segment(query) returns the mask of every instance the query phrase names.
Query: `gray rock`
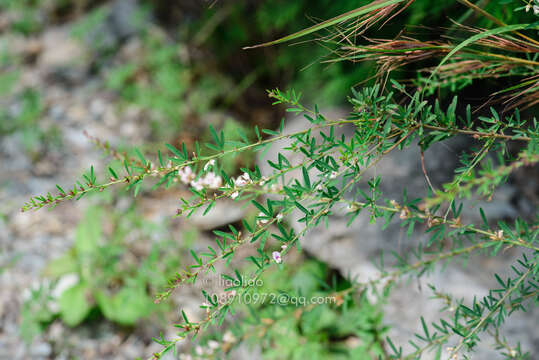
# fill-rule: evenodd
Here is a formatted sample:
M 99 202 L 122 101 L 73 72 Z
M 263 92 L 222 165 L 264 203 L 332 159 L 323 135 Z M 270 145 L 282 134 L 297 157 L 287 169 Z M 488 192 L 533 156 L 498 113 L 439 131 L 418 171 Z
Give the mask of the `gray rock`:
M 381 252 L 390 250 L 404 255 L 421 241 L 426 240 L 425 225 L 418 224 L 411 238 L 407 238 L 406 229 L 400 226 L 400 220 L 396 219 L 383 231 L 380 224 L 369 224 L 369 213 L 361 213 L 350 226 L 346 225 L 348 219 L 344 215 L 349 211 L 343 206 L 336 206 L 328 227 L 320 226 L 308 231 L 300 241 L 304 250 L 338 270 L 345 276 L 350 276 L 360 282 L 378 278 L 380 274 L 373 262 L 377 261 Z M 440 316 L 439 309 L 443 305 L 429 299 L 432 294 L 426 284 L 433 284 L 438 289 L 455 295 L 457 299 L 461 298 L 470 303 L 474 296 L 486 295 L 489 289 L 496 286 L 492 273 L 505 271 L 520 253 L 510 251 L 493 259 L 477 257 L 465 268 L 453 262 L 445 270 L 426 275 L 409 283 L 401 281 L 393 289 L 388 303 L 385 307 L 385 322 L 392 327 L 390 335 L 398 345 L 410 350 L 411 346 L 407 343 L 421 327 L 419 318 L 423 315 L 428 322 L 437 320 Z M 415 143 L 402 151 L 395 150 L 386 156 L 355 185 L 367 190 L 366 182 L 374 176 L 381 176 L 382 197 L 400 202 L 405 188 L 409 199 L 424 196 L 428 189 L 421 166 L 419 146 Z M 456 138 L 434 145 L 425 152 L 425 166 L 430 179 L 436 188 L 452 179 L 454 169 L 458 166 L 456 154 L 470 146 L 469 140 L 465 138 Z M 499 189 L 491 201 L 469 200 L 464 202 L 463 223 L 481 222 L 477 206 L 482 206 L 492 219 L 514 218 L 518 212 L 510 202 L 516 191 L 510 184 Z M 507 327 L 510 331 L 505 335 L 515 344 L 519 340 L 525 349 L 534 350 L 537 335 L 534 331 L 530 333 L 527 329 L 537 322 L 539 311 L 534 311 L 534 316 L 511 319 Z M 277 152 L 290 142 L 283 140 L 273 146 L 264 159 L 259 159 L 258 164 L 265 176 L 271 174 L 271 169 L 265 160 L 277 160 Z M 304 117 L 288 120 L 283 133 L 292 133 L 312 126 Z M 300 232 L 304 225 L 296 221 L 303 214 L 296 210 L 289 216 L 288 221 L 296 232 Z M 473 359 L 489 359 L 492 353 L 487 344 L 483 343 Z M 329 119 L 337 119 L 346 115 L 346 110 L 338 109 L 321 112 Z M 336 128 L 336 132 L 350 136 L 352 131 L 349 127 Z M 304 157 L 293 155 L 288 158 L 293 165 L 301 162 Z M 288 174 L 287 180 L 300 176 L 299 171 Z M 311 171 L 311 178 L 317 176 L 316 172 Z M 390 258 L 386 255 L 386 265 Z

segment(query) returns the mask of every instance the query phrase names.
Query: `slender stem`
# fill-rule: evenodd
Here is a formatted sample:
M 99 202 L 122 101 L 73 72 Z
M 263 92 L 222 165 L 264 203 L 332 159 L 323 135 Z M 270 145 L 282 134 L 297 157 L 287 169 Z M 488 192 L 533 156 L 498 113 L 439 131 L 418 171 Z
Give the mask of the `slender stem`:
M 531 141 L 531 138 L 526 136 L 518 136 L 518 137 L 507 135 L 495 133 L 484 133 L 476 131 L 471 130 L 457 129 L 447 128 L 431 125 L 427 125 L 423 124 L 422 127 L 433 130 L 444 131 L 455 133 L 470 135 L 475 136 L 493 138 L 520 141 Z

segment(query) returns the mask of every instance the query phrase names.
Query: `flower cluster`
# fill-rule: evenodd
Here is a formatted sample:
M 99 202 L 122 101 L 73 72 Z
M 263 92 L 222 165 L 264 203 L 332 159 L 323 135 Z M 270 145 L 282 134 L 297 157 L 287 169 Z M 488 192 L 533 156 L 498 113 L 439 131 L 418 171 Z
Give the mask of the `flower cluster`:
M 184 184 L 189 185 L 198 191 L 202 190 L 203 188 L 212 189 L 218 189 L 222 186 L 223 182 L 221 176 L 217 174 L 213 171 L 207 171 L 215 169 L 215 160 L 211 159 L 204 167 L 205 174 L 197 177 L 196 173 L 192 170 L 190 166 L 186 166 L 181 168 L 178 172 L 179 180 Z
M 248 173 L 244 172 L 243 174 L 238 177 L 233 181 L 235 186 L 235 187 L 240 188 L 245 186 L 251 183 L 252 181 Z M 231 194 L 231 199 L 236 199 L 239 195 L 239 191 L 236 191 Z

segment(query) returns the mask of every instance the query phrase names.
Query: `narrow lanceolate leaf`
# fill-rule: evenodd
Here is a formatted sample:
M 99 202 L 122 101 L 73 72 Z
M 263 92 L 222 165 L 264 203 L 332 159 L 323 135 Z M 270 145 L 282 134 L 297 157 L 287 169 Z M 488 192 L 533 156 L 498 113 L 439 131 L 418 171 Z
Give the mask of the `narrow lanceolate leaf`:
M 143 166 L 146 166 L 147 162 L 144 156 L 141 151 L 137 148 L 134 148 L 134 152 L 135 152 L 137 156 L 140 160 Z
M 183 154 L 177 149 L 172 145 L 167 143 L 164 145 L 175 155 L 179 158 L 182 159 L 184 158 Z
M 306 189 L 311 187 L 310 179 L 306 168 L 304 167 L 302 167 L 303 176 Z
M 252 204 L 258 208 L 261 212 L 267 216 L 271 216 L 271 214 L 268 210 L 264 208 L 264 206 L 257 202 L 258 201 L 252 200 Z
M 249 49 L 270 46 L 293 40 L 343 22 L 382 8 L 406 1 L 404 0 L 388 0 L 382 1 L 378 0 L 369 4 L 338 16 L 292 34 L 286 36 L 276 40 L 252 46 L 244 47 L 244 49 Z
M 111 175 L 114 179 L 118 179 L 118 177 L 115 171 L 110 167 L 108 169 Z

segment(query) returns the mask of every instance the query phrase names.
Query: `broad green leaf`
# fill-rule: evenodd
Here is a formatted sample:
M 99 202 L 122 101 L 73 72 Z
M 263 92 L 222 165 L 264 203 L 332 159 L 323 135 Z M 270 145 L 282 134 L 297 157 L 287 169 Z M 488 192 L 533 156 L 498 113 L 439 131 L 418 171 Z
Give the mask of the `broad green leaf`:
M 60 316 L 65 323 L 70 326 L 75 326 L 81 323 L 86 317 L 91 309 L 91 305 L 88 301 L 87 296 L 88 288 L 86 283 L 80 283 L 68 289 L 63 292 L 59 299 Z
M 96 295 L 99 306 L 106 318 L 123 325 L 132 325 L 138 320 L 148 315 L 151 311 L 154 305 L 143 287 L 144 286 L 132 285 L 123 288 L 117 293 L 112 296 L 101 292 Z
M 76 259 L 73 255 L 73 251 L 71 251 L 51 261 L 46 267 L 44 271 L 45 276 L 58 277 L 66 274 L 71 273 L 77 272 L 78 266 Z

